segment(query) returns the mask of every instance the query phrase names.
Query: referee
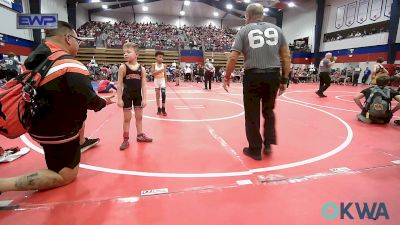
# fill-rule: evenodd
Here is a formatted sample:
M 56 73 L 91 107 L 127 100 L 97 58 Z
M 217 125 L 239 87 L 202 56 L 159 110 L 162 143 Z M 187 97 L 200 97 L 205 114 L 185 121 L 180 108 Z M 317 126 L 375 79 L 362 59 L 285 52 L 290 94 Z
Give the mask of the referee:
M 320 79 L 320 83 L 319 90 L 315 92 L 319 97 L 327 97 L 324 93 L 329 87 L 331 83 L 330 73 L 334 64 L 337 59 L 337 57 L 332 57 L 332 53 L 328 52 L 327 54 L 326 52 L 325 58 L 322 60 L 321 61 L 319 65 L 319 71 L 320 71 L 319 75 Z
M 281 95 L 285 90 L 285 86 L 287 82 L 290 69 L 290 54 L 288 46 L 280 28 L 272 24 L 263 21 L 263 5 L 256 3 L 248 5 L 245 13 L 246 25 L 237 33 L 227 64 L 227 68 L 225 77 L 224 88 L 227 92 L 229 86 L 232 73 L 241 52 L 244 56 L 244 64 L 245 74 L 243 78 L 243 96 L 245 115 L 245 120 L 246 136 L 250 146 L 243 149 L 244 154 L 256 160 L 262 160 L 261 151 L 263 142 L 260 133 L 260 100 L 262 104 L 262 113 L 265 120 L 264 125 L 264 148 L 263 152 L 267 154 L 271 153 L 271 144 L 276 144 L 275 116 L 273 111 L 278 90 L 279 89 Z

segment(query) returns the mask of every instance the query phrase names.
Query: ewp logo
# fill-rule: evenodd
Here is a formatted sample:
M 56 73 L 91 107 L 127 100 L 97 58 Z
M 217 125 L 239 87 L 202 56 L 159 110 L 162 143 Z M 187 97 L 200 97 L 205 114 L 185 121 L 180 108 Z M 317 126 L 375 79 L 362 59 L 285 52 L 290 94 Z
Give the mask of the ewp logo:
M 17 29 L 56 29 L 57 27 L 58 18 L 58 14 L 17 14 Z
M 354 204 L 356 211 L 358 215 L 359 219 L 363 220 L 365 217 L 368 219 L 378 220 L 381 216 L 388 220 L 389 216 L 385 203 L 378 203 L 374 202 L 371 207 L 366 203 L 355 203 L 351 202 L 346 204 L 342 202 L 340 205 L 340 211 L 338 206 L 334 203 L 327 203 L 323 205 L 322 210 L 322 214 L 326 219 L 331 220 L 335 219 L 340 214 L 340 219 L 344 220 L 347 216 L 347 219 L 353 220 L 354 218 L 352 212 L 350 210 Z

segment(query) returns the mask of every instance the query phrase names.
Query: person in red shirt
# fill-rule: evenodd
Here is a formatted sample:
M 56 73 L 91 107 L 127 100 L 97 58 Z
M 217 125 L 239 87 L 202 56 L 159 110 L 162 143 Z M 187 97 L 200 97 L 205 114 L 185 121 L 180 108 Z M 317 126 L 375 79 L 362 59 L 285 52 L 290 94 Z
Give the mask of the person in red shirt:
M 110 93 L 111 88 L 112 89 L 117 90 L 117 89 L 114 84 L 114 83 L 109 80 L 105 79 L 102 80 L 101 79 L 98 85 L 98 93 Z

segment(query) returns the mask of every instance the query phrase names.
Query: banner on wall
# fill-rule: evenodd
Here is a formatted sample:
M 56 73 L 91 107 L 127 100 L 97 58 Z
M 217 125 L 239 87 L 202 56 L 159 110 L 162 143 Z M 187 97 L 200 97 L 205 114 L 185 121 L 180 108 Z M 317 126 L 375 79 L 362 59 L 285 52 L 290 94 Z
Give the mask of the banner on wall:
M 384 0 L 372 0 L 370 14 L 370 19 L 373 21 L 375 21 L 381 17 L 382 7 L 383 3 L 382 1 Z
M 0 0 L 0 4 L 1 4 L 7 7 L 12 8 L 12 1 L 10 0 Z
M 366 21 L 368 16 L 369 0 L 360 0 L 359 3 L 358 7 L 357 22 L 361 24 L 365 22 Z
M 385 16 L 390 18 L 391 12 L 391 8 L 393 1 L 394 0 L 386 0 L 385 9 L 384 16 L 385 14 Z
M 344 18 L 345 14 L 346 6 L 342 6 L 337 8 L 335 24 L 335 27 L 338 29 L 342 27 L 344 23 Z
M 0 0 L 0 5 L 2 5 L 7 7 L 15 11 L 22 13 L 23 11 L 22 0 Z
M 388 32 L 389 22 L 388 20 L 384 21 L 371 24 L 364 25 L 348 29 L 341 30 L 329 33 L 325 33 L 323 42 L 339 41 L 340 40 L 351 38 L 358 38 L 380 33 L 384 32 Z
M 347 6 L 346 21 L 345 22 L 346 26 L 352 26 L 350 25 L 354 24 L 355 20 L 357 5 L 357 1 L 351 3 L 350 2 Z
M 17 29 L 56 29 L 57 27 L 58 18 L 58 14 L 17 14 Z

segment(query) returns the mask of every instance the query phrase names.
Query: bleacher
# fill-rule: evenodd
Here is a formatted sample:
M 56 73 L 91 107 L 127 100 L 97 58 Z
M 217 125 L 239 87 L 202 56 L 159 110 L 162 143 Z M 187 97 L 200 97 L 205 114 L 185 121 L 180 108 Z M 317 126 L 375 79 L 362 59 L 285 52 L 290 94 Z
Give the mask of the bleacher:
M 108 64 L 119 64 L 125 61 L 123 57 L 122 49 L 104 48 L 80 48 L 78 54 L 77 59 L 86 65 L 94 57 L 96 61 L 99 65 Z M 225 67 L 230 52 L 205 52 L 205 57 L 213 60 L 214 67 L 215 66 Z M 155 61 L 154 56 L 156 50 L 152 49 L 147 49 L 145 50 L 140 50 L 139 61 L 142 65 L 149 66 Z M 164 61 L 166 64 L 170 65 L 174 62 L 179 63 L 179 51 L 163 50 L 165 54 Z M 240 68 L 243 64 L 243 56 L 241 55 L 236 65 L 236 68 Z

